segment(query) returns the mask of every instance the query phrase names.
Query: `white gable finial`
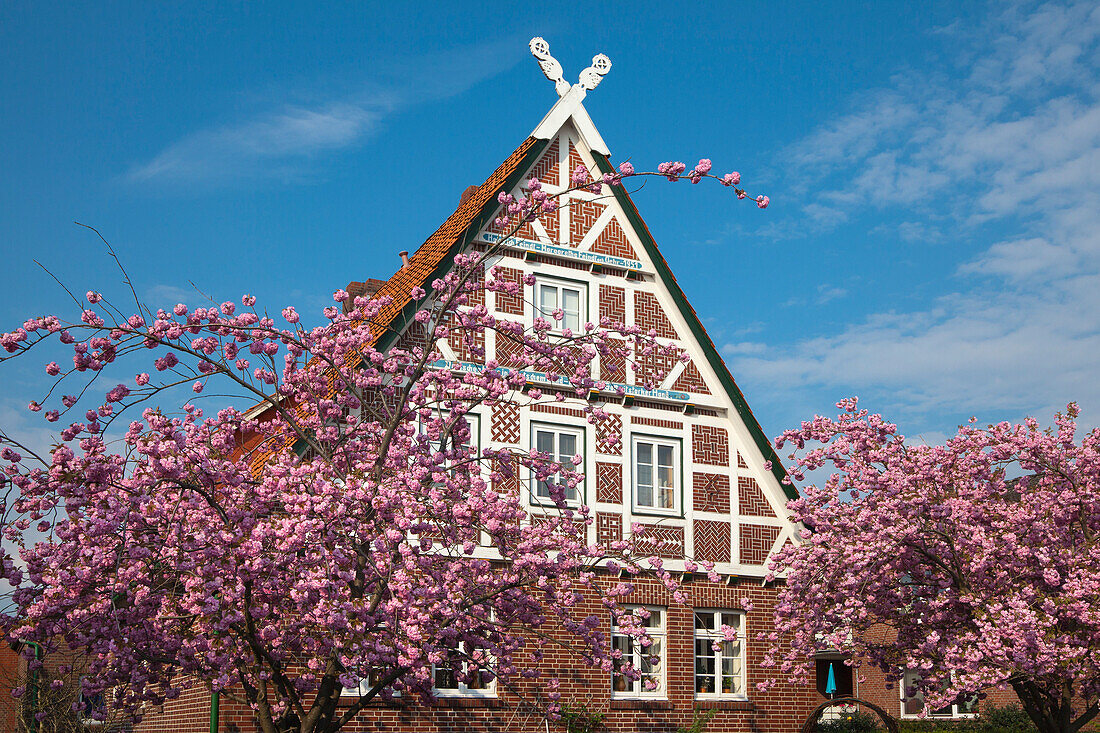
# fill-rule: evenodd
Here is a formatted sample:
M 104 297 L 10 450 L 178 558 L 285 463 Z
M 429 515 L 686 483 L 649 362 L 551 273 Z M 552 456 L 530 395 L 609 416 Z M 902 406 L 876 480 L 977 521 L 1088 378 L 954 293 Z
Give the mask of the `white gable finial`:
M 591 66 L 585 69 L 580 73 L 579 82 L 582 87 L 588 90 L 594 90 L 596 87 L 611 68 L 611 61 L 608 56 L 601 53 L 593 57 Z
M 555 83 L 555 88 L 559 96 L 563 96 L 570 90 L 570 84 L 564 80 L 562 65 L 549 53 L 549 43 L 541 37 L 536 37 L 531 39 L 529 46 L 532 55 L 537 59 L 541 69 L 547 78 Z

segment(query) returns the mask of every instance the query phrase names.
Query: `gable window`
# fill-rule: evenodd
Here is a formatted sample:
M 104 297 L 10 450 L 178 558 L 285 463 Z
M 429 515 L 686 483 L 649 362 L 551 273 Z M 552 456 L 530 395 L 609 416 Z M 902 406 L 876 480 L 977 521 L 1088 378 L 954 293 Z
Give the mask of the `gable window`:
M 635 436 L 633 440 L 633 497 L 634 509 L 667 514 L 678 514 L 680 510 L 680 441 L 664 439 L 646 436 Z
M 921 678 L 919 673 L 907 670 L 903 677 L 901 688 L 901 705 L 903 717 L 916 717 L 924 710 L 924 697 L 923 692 L 916 688 Z M 961 696 L 955 703 L 944 707 L 929 711 L 927 716 L 937 718 L 966 718 L 975 717 L 978 712 L 978 701 L 976 696 Z
M 479 664 L 477 660 L 485 653 L 473 647 L 468 647 L 466 642 L 459 642 L 458 647 L 450 653 L 447 663 L 433 664 L 433 692 L 439 697 L 458 696 L 474 696 L 491 697 L 496 695 L 496 685 L 494 676 L 486 671 L 487 664 Z M 455 673 L 460 670 L 461 674 Z
M 698 609 L 694 611 L 695 692 L 698 698 L 729 698 L 746 699 L 745 661 L 745 634 L 744 613 L 722 610 Z M 723 626 L 730 627 L 738 633 L 735 641 L 726 640 Z
M 542 453 L 549 454 L 551 460 L 570 470 L 583 472 L 584 429 L 572 427 L 537 424 L 532 426 L 532 448 Z M 532 498 L 534 503 L 553 506 L 552 487 L 561 487 L 566 503 L 571 506 L 579 504 L 581 496 L 580 485 L 569 488 L 564 474 L 557 474 L 546 481 L 532 479 Z M 582 455 L 582 461 L 578 466 L 574 466 L 573 461 L 575 455 Z
M 582 284 L 565 281 L 547 280 L 540 279 L 535 285 L 535 297 L 536 315 L 541 316 L 554 324 L 554 331 L 568 329 L 575 333 L 579 333 L 586 318 L 586 287 Z M 553 314 L 560 309 L 563 314 L 562 321 L 555 321 Z
M 635 617 L 640 618 L 650 642 L 643 647 L 637 639 L 613 626 L 612 631 L 612 697 L 621 698 L 642 697 L 665 698 L 666 616 L 666 609 L 659 607 L 640 607 L 630 610 Z M 626 676 L 622 670 L 627 663 L 641 675 L 636 680 Z M 648 612 L 648 618 L 644 618 L 645 614 L 640 611 Z
M 473 461 L 478 459 L 480 455 L 480 416 L 475 413 L 465 413 L 462 417 L 465 421 L 470 434 L 459 447 L 467 456 L 467 460 Z M 438 453 L 455 448 L 455 435 L 458 431 L 458 425 L 453 425 L 450 429 L 445 446 L 441 435 L 432 436 L 429 443 L 433 453 Z M 420 423 L 420 431 L 423 435 L 428 432 L 428 421 L 423 419 Z M 434 416 L 448 421 L 451 415 L 447 412 L 442 411 Z M 441 467 L 441 472 L 445 472 L 450 466 L 451 461 L 447 460 Z M 440 486 L 443 482 L 435 481 L 435 485 Z

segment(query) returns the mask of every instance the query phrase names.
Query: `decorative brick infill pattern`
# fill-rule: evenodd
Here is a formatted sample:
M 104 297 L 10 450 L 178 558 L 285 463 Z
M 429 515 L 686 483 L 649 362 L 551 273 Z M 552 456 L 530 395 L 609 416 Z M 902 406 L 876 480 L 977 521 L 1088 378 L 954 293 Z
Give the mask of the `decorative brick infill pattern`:
M 684 556 L 684 527 L 661 524 L 651 524 L 639 523 L 643 533 L 635 539 L 637 550 L 636 554 L 643 557 L 648 556 L 655 556 L 663 558 L 679 558 Z
M 693 362 L 689 362 L 682 373 L 673 384 L 672 389 L 691 393 L 707 395 L 711 394 L 700 372 Z
M 729 562 L 731 557 L 731 525 L 727 522 L 695 519 L 694 526 L 694 556 L 696 560 L 723 563 Z
M 740 515 L 767 517 L 771 518 L 776 516 L 771 506 L 756 480 L 752 477 L 740 476 L 738 480 L 738 499 L 739 511 Z
M 581 242 L 592 228 L 606 207 L 601 204 L 573 197 L 568 203 L 570 215 L 570 240 L 568 244 L 572 247 L 578 247 Z
M 503 333 L 497 332 L 495 336 L 496 349 L 495 356 L 500 365 L 511 368 L 520 368 L 524 366 L 523 355 L 525 347 L 523 343 Z
M 665 382 L 671 372 L 680 361 L 676 355 L 657 351 L 656 353 L 640 354 L 635 357 L 634 374 L 634 384 L 639 385 L 660 386 Z
M 618 513 L 609 513 L 597 512 L 596 518 L 597 530 L 597 543 L 603 546 L 607 546 L 611 542 L 621 541 L 623 536 L 622 515 Z
M 625 340 L 609 338 L 608 343 L 609 349 L 600 356 L 600 374 L 602 380 L 619 383 L 625 383 L 627 362 Z
M 493 405 L 491 413 L 491 438 L 493 442 L 515 445 L 520 444 L 520 408 L 516 403 L 501 401 Z
M 586 169 L 588 166 L 583 161 L 579 153 L 571 141 L 569 142 L 568 152 L 567 169 L 565 172 L 565 178 L 568 179 L 573 173 L 579 165 L 586 165 Z
M 779 535 L 780 527 L 749 524 L 740 524 L 740 560 L 742 564 L 761 565 L 765 564 L 772 547 Z
M 616 414 L 611 414 L 606 418 L 597 422 L 595 428 L 597 453 L 605 455 L 622 456 L 622 417 Z
M 584 418 L 584 413 L 581 409 L 536 403 L 530 406 L 532 412 L 546 413 L 577 418 Z
M 516 496 L 520 494 L 521 483 L 519 473 L 521 468 L 518 459 L 514 456 L 509 456 L 493 459 L 492 466 L 491 483 L 493 490 L 501 494 Z
M 728 475 L 714 473 L 696 472 L 693 475 L 693 509 L 698 512 L 711 512 L 725 514 L 730 513 L 730 479 Z
M 631 424 L 648 426 L 672 430 L 682 430 L 684 426 L 683 422 L 659 419 L 632 415 L 630 420 Z
M 700 425 L 692 425 L 692 455 L 695 463 L 722 466 L 729 466 L 729 447 L 728 434 L 725 428 Z
M 591 252 L 634 260 L 638 259 L 637 255 L 627 238 L 622 228 L 616 219 L 612 218 L 603 229 L 589 248 Z
M 639 290 L 634 290 L 634 321 L 644 332 L 655 331 L 658 338 L 678 339 L 677 334 L 666 314 L 659 304 L 655 295 L 651 293 Z
M 471 330 L 459 326 L 449 329 L 448 336 L 448 344 L 452 350 L 457 360 L 467 362 L 484 363 L 485 357 L 485 332 L 481 330 Z M 458 320 L 451 318 L 452 322 Z
M 520 291 L 514 295 L 499 292 L 495 293 L 495 307 L 497 312 L 513 315 L 525 315 L 525 306 L 522 285 Z M 495 267 L 495 278 L 501 282 L 507 282 L 522 283 L 523 272 L 519 269 L 500 266 Z
M 556 138 L 549 146 L 544 154 L 525 178 L 525 182 L 531 178 L 537 178 L 540 182 L 555 186 L 561 186 L 560 167 L 560 150 L 559 143 Z
M 622 504 L 623 498 L 622 486 L 623 482 L 623 465 L 616 463 L 596 462 L 596 498 L 597 502 L 613 504 Z
M 748 468 L 748 465 L 743 456 L 741 452 L 737 451 L 737 464 L 739 468 Z
M 617 323 L 625 323 L 626 317 L 625 288 L 603 284 L 599 285 L 599 314 L 601 321 L 605 318 Z

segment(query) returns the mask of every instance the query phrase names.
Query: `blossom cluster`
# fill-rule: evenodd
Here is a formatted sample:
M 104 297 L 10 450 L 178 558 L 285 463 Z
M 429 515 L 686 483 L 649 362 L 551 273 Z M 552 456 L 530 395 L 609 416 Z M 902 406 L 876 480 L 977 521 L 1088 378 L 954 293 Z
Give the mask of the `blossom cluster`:
M 1036 420 L 978 427 L 973 420 L 942 446 L 908 442 L 893 424 L 860 408 L 855 398 L 840 402 L 838 418 L 818 417 L 784 433 L 775 443 L 795 447 L 796 480 L 806 472 L 833 470 L 822 486 L 808 485 L 788 508 L 804 527 L 799 547 L 788 546 L 775 557 L 772 572 L 787 577 L 779 596 L 770 665 L 797 680 L 806 681 L 815 653 L 825 647 L 849 652 L 855 662 L 876 665 L 897 683 L 902 669 L 915 672 L 929 711 L 995 686 L 1012 686 L 1034 719 L 1085 721 L 1097 712 L 1095 701 L 1100 689 L 1100 541 L 1100 429 L 1078 436 L 1076 405 L 1056 417 L 1054 430 L 1042 430 Z
M 200 681 L 215 690 L 243 689 L 260 722 L 298 719 L 302 730 L 335 730 L 377 695 L 433 695 L 433 671 L 447 666 L 457 681 L 538 679 L 544 675 L 536 648 L 563 633 L 582 660 L 611 672 L 606 622 L 583 611 L 582 594 L 596 594 L 622 630 L 645 640 L 645 628 L 620 606 L 636 573 L 651 572 L 680 600 L 677 578 L 656 559 L 639 558 L 635 545 L 644 528 L 602 547 L 587 542 L 591 511 L 566 499 L 583 478 L 575 464 L 547 454 L 480 448 L 471 434 L 470 413 L 499 404 L 574 400 L 593 424 L 605 419 L 614 389 L 598 376 L 600 364 L 633 362 L 650 387 L 664 377 L 651 365 L 688 357 L 677 345 L 658 341 L 656 332 L 604 319 L 573 331 L 561 328 L 561 311 L 524 323 L 502 319 L 486 307 L 487 294 L 519 295 L 535 282 L 500 279 L 494 265 L 500 245 L 455 257 L 449 272 L 407 294 L 415 313 L 403 334 L 393 334 L 388 313 L 394 297 L 354 298 L 338 289 L 320 327 L 307 328 L 293 306 L 274 317 L 257 309 L 255 296 L 198 307 L 145 308 L 127 315 L 94 290 L 87 293 L 78 318 L 36 317 L 0 337 L 5 362 L 52 340 L 71 349 L 71 364 L 53 359 L 43 367 L 54 388 L 28 408 L 59 428 L 60 444 L 42 456 L 1 432 L 3 477 L 15 490 L 0 506 L 0 570 L 16 610 L 1 620 L 8 637 L 85 651 L 90 664 L 82 683 L 85 694 L 110 693 L 116 707 L 138 720 L 143 709 L 177 697 L 185 685 Z M 525 197 L 502 193 L 500 225 L 515 231 L 533 216 L 555 210 L 559 196 L 531 179 Z M 573 172 L 574 188 L 597 192 L 640 174 L 625 162 L 616 172 L 593 180 L 586 169 Z M 521 495 L 539 482 L 550 489 L 550 507 L 534 522 Z M 104 400 L 89 407 L 89 384 L 136 362 L 132 375 L 101 392 Z M 351 707 L 337 711 L 326 701 L 365 680 L 377 681 Z M 214 392 L 244 398 L 255 407 L 207 410 L 198 402 Z M 477 369 L 452 369 L 442 358 L 441 343 L 464 348 Z M 689 569 L 714 575 L 713 564 L 688 562 Z M 180 390 L 186 397 L 177 412 L 166 407 Z M 545 374 L 545 385 L 527 384 L 529 372 Z M 709 176 L 702 163 L 688 177 Z M 506 364 L 499 344 L 511 341 Z

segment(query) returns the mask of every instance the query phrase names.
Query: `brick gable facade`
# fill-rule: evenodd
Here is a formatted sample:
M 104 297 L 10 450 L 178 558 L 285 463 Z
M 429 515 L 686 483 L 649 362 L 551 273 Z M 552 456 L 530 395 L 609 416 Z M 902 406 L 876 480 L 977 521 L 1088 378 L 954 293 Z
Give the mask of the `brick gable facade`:
M 593 521 L 585 528 L 589 542 L 607 544 L 639 532 L 639 550 L 663 558 L 670 571 L 683 572 L 685 557 L 711 563 L 724 580 L 720 584 L 686 574 L 687 603 L 676 603 L 659 583 L 641 579 L 627 602 L 661 606 L 667 617 L 663 695 L 643 700 L 615 694 L 609 676 L 558 650 L 546 657 L 547 671 L 563 670 L 563 701 L 577 700 L 605 716 L 610 731 L 667 731 L 690 722 L 694 710 L 718 707 L 713 730 L 780 732 L 796 728 L 819 700 L 814 690 L 781 684 L 765 694 L 754 687 L 769 674 L 760 665 L 764 651 L 755 634 L 767 628 L 776 588 L 762 583 L 771 547 L 796 535 L 787 519 L 763 511 L 786 500 L 774 473 L 760 469 L 772 456 L 761 454 L 752 432 L 759 429 L 726 388 L 705 355 L 712 346 L 692 313 L 663 279 L 664 260 L 643 239 L 627 210 L 613 197 L 577 192 L 556 212 L 526 226 L 519 235 L 530 242 L 560 244 L 563 252 L 518 241 L 490 263 L 498 279 L 520 284 L 518 294 L 495 294 L 483 303 L 503 319 L 528 323 L 533 320 L 534 287 L 523 283 L 526 276 L 571 287 L 581 294 L 586 319 L 636 324 L 663 344 L 674 342 L 687 349 L 693 360 L 686 364 L 665 355 L 639 355 L 637 368 L 605 356 L 599 366 L 606 388 L 591 396 L 610 416 L 591 425 L 577 399 L 533 406 L 505 400 L 479 408 L 479 446 L 521 453 L 531 450 L 533 424 L 573 430 L 581 444 L 584 493 Z M 371 704 L 346 730 L 443 731 L 526 730 L 514 693 L 500 688 L 494 696 L 449 697 L 429 706 L 410 700 Z M 735 696 L 700 698 L 696 693 L 692 608 L 742 612 L 746 620 L 744 689 Z M 549 186 L 563 186 L 574 167 L 595 157 L 569 122 L 517 179 L 513 194 L 533 175 Z M 658 504 L 638 491 L 639 449 L 657 445 L 670 452 L 669 489 Z M 518 365 L 519 343 L 494 335 L 471 340 L 455 335 L 447 340 L 455 361 L 475 361 L 480 348 L 505 366 Z M 490 479 L 494 490 L 521 497 L 535 522 L 544 514 L 530 496 L 530 477 L 515 458 L 495 461 Z M 242 711 L 227 703 L 222 730 L 251 730 Z M 610 619 L 596 597 L 582 600 L 609 630 Z M 469 240 L 484 245 L 492 226 Z M 154 715 L 139 730 L 157 730 Z M 485 196 L 485 212 L 496 210 L 493 201 Z M 740 461 L 742 452 L 752 456 L 751 464 Z M 746 598 L 755 610 L 742 610 Z M 568 245 L 557 241 L 568 231 Z

